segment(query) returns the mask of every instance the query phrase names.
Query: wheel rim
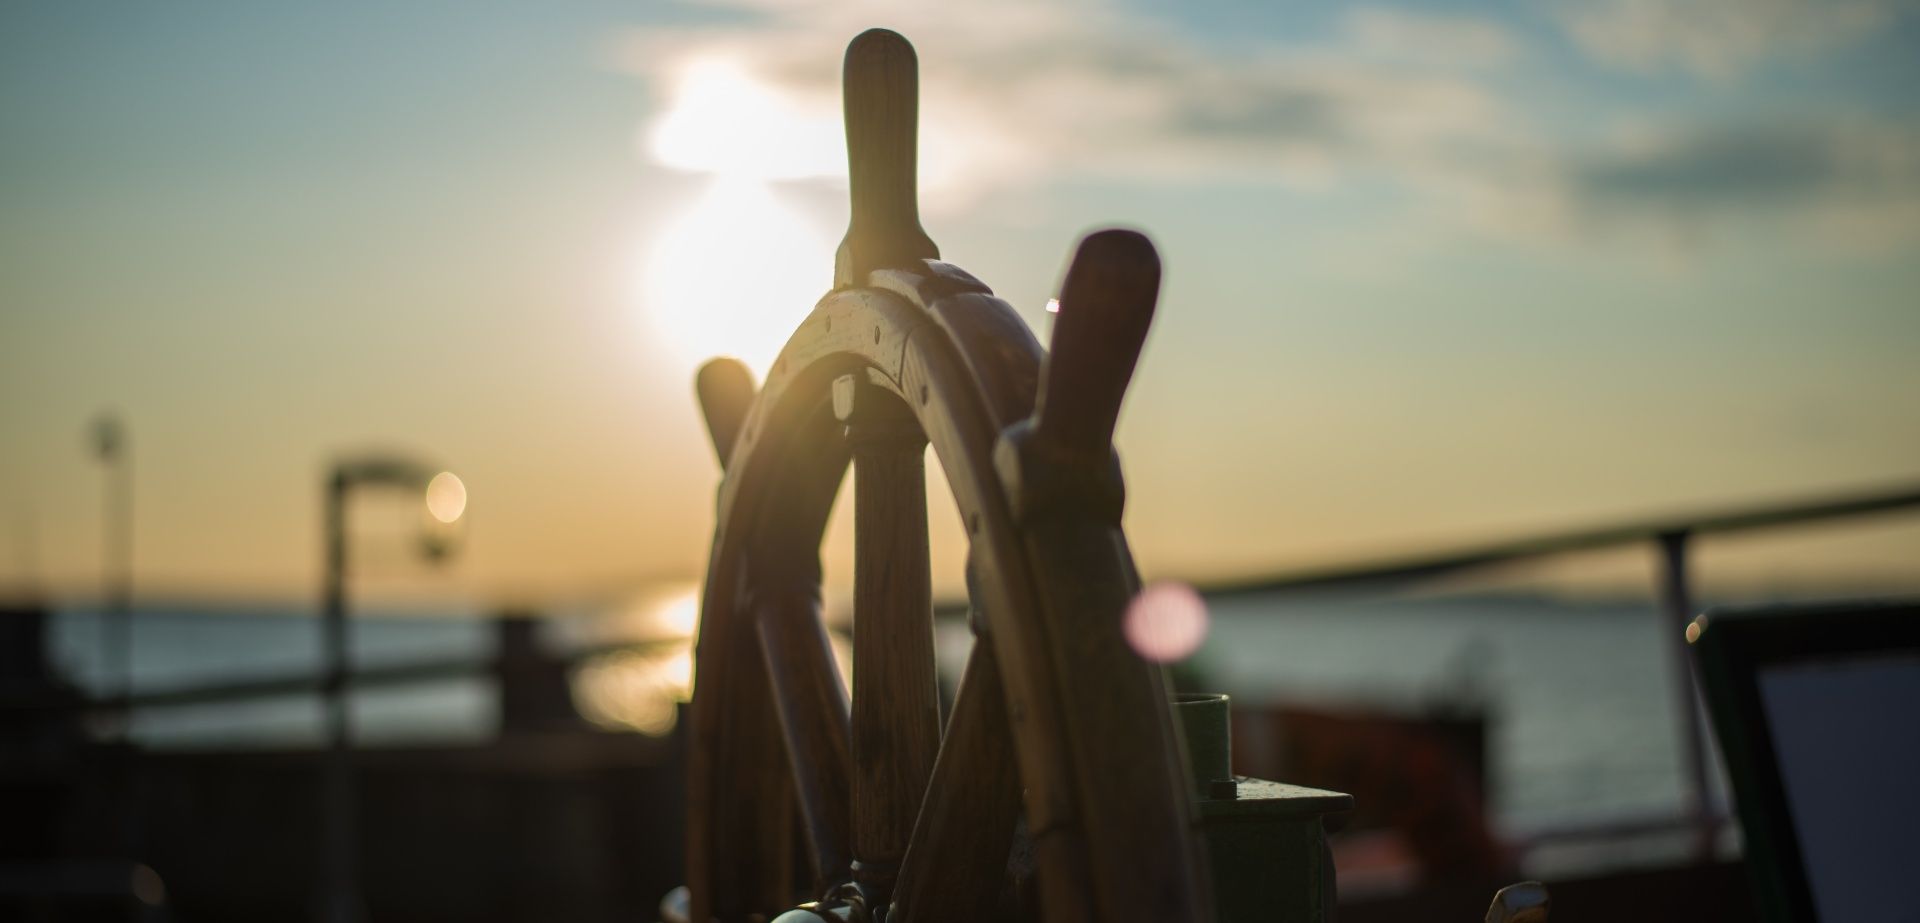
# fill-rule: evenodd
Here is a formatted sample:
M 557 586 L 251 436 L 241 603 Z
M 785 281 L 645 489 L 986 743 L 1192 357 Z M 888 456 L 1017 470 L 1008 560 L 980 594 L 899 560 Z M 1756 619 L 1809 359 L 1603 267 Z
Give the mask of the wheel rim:
M 779 872 L 793 835 L 786 823 L 797 800 L 816 890 L 859 877 L 889 894 L 892 868 L 850 868 L 854 844 L 844 717 L 804 717 L 835 704 L 819 682 L 780 676 L 787 653 L 766 657 L 765 621 L 779 618 L 782 652 L 807 648 L 806 621 L 818 636 L 819 538 L 851 453 L 832 406 L 835 381 L 902 411 L 940 458 L 968 534 L 974 601 L 993 627 L 968 669 L 944 751 L 899 877 L 903 918 L 956 917 L 969 896 L 983 910 L 998 893 L 982 876 L 1004 868 L 1012 821 L 991 804 L 974 817 L 959 816 L 953 802 L 964 797 L 1016 807 L 1017 781 L 984 767 L 996 747 L 1016 754 L 1026 815 L 1042 871 L 1040 900 L 1048 919 L 1192 919 L 1199 902 L 1180 763 L 1157 672 L 1122 649 L 1114 606 L 1132 590 L 1132 569 L 1116 524 L 1095 521 L 1020 521 L 992 458 L 1001 432 L 1031 411 L 1043 354 L 1013 310 L 960 271 L 930 261 L 922 272 L 877 271 L 871 288 L 840 291 L 824 298 L 790 341 L 742 419 L 728 458 L 703 608 L 690 758 L 689 874 L 695 919 L 733 918 L 785 909 L 797 888 Z M 1133 674 L 1099 683 L 1121 689 L 1131 713 L 1088 722 L 1075 685 L 1097 670 Z M 1106 585 L 1092 589 L 1034 579 L 1035 571 L 1066 554 L 1081 573 L 1090 569 Z M 773 689 L 808 691 L 809 705 L 778 701 Z M 1119 789 L 1135 803 L 1101 802 Z M 911 897 L 942 894 L 939 909 Z M 1074 609 L 1111 616 L 1110 627 Z

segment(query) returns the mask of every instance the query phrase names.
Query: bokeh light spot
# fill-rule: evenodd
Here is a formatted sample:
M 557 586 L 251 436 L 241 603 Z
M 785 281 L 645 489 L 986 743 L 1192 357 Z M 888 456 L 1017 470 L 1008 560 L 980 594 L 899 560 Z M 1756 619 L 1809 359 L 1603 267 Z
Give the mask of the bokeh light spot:
M 575 695 L 583 715 L 597 725 L 610 730 L 636 731 L 649 736 L 663 736 L 672 731 L 677 722 L 679 704 L 690 700 L 693 680 L 693 653 L 690 646 L 682 644 L 663 651 L 635 650 L 608 654 L 591 659 L 579 669 L 574 682 Z
M 462 516 L 467 502 L 467 492 L 462 481 L 451 472 L 443 471 L 433 477 L 427 486 L 426 501 L 429 512 L 434 518 L 443 523 L 452 523 Z
M 1205 640 L 1208 630 L 1208 614 L 1204 601 L 1192 587 L 1175 581 L 1150 584 L 1136 596 L 1126 612 L 1123 629 L 1127 642 L 1143 658 L 1156 663 L 1174 662 L 1192 655 Z

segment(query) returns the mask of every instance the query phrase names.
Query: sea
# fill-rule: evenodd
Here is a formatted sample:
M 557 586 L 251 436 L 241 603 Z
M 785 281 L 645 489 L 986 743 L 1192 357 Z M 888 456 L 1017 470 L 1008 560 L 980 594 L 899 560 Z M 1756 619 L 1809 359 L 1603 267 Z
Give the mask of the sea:
M 1211 686 L 1243 702 L 1364 703 L 1408 712 L 1467 700 L 1490 716 L 1491 818 L 1500 829 L 1524 831 L 1621 817 L 1679 812 L 1686 796 L 1681 742 L 1686 731 L 1674 662 L 1676 627 L 1649 601 L 1521 595 L 1474 595 L 1363 600 L 1275 594 L 1210 599 L 1209 631 L 1192 664 Z M 428 746 L 480 742 L 496 733 L 496 691 L 479 667 L 494 656 L 494 627 L 473 612 L 367 612 L 354 619 L 352 655 L 360 666 L 471 659 L 476 675 L 360 690 L 354 700 L 356 739 L 360 746 Z M 133 614 L 132 679 L 136 693 L 318 672 L 321 658 L 320 624 L 310 608 L 140 604 Z M 322 705 L 311 693 L 239 702 L 136 710 L 127 731 L 136 742 L 155 748 L 304 748 L 322 744 Z M 95 695 L 115 692 L 120 680 L 107 675 L 102 652 L 102 615 L 95 607 L 56 608 L 47 641 L 52 665 L 65 680 Z M 542 629 L 556 649 L 596 639 L 590 613 L 556 618 Z M 942 628 L 943 661 L 962 656 L 964 625 Z M 1722 782 L 1711 796 L 1724 801 Z

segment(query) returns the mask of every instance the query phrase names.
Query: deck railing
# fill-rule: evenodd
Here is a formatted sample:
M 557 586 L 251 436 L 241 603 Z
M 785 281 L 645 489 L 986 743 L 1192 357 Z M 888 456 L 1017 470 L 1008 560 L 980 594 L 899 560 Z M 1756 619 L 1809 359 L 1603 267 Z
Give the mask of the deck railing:
M 1920 508 L 1920 485 L 1908 485 L 1768 505 L 1635 520 L 1600 527 L 1553 533 L 1439 552 L 1215 584 L 1201 589 L 1209 598 L 1314 591 L 1383 591 L 1408 589 L 1431 581 L 1557 556 L 1643 544 L 1655 549 L 1659 566 L 1657 580 L 1680 726 L 1685 805 L 1682 823 L 1694 830 L 1693 856 L 1701 862 L 1712 857 L 1716 834 L 1727 818 L 1710 804 L 1709 769 L 1697 682 L 1686 647 L 1685 630 L 1695 613 L 1689 567 L 1689 544 L 1698 537 L 1732 535 Z M 1638 834 L 1656 825 L 1637 818 L 1622 828 Z M 1555 839 L 1551 833 L 1537 839 Z
M 1622 835 L 1683 826 L 1694 831 L 1694 854 L 1702 860 L 1711 857 L 1715 836 L 1726 818 L 1710 804 L 1706 739 L 1700 718 L 1698 692 L 1684 641 L 1685 626 L 1695 614 L 1688 555 L 1694 539 L 1785 528 L 1920 508 L 1920 485 L 1907 485 L 1785 503 L 1657 517 L 1443 551 L 1203 585 L 1199 590 L 1209 598 L 1330 591 L 1343 593 L 1399 591 L 1438 580 L 1530 561 L 1642 544 L 1657 551 L 1659 601 L 1663 612 L 1680 724 L 1686 804 L 1683 815 L 1666 824 L 1638 817 L 1623 827 Z M 320 693 L 326 689 L 327 675 L 317 670 L 310 674 L 201 684 L 153 690 L 82 705 L 93 710 L 146 709 L 195 706 Z M 499 660 L 466 658 L 424 660 L 352 670 L 352 682 L 358 687 L 385 687 L 479 675 L 499 670 Z M 682 638 L 597 645 L 568 652 L 558 659 L 571 666 L 605 655 L 687 643 Z M 1537 841 L 1560 839 L 1562 835 L 1543 831 Z

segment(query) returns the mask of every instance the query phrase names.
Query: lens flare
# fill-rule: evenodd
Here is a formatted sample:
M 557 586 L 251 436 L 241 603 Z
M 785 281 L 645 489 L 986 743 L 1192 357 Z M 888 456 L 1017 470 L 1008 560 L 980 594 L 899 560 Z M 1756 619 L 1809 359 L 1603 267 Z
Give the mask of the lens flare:
M 1163 582 L 1149 585 L 1131 603 L 1124 618 L 1123 629 L 1127 641 L 1137 654 L 1151 662 L 1168 663 L 1184 659 L 1194 653 L 1204 641 L 1208 632 L 1208 613 L 1204 601 L 1194 589 L 1182 583 Z
M 467 492 L 462 481 L 451 472 L 443 471 L 433 477 L 427 486 L 426 503 L 430 514 L 441 523 L 451 524 L 462 516 L 467 503 Z

